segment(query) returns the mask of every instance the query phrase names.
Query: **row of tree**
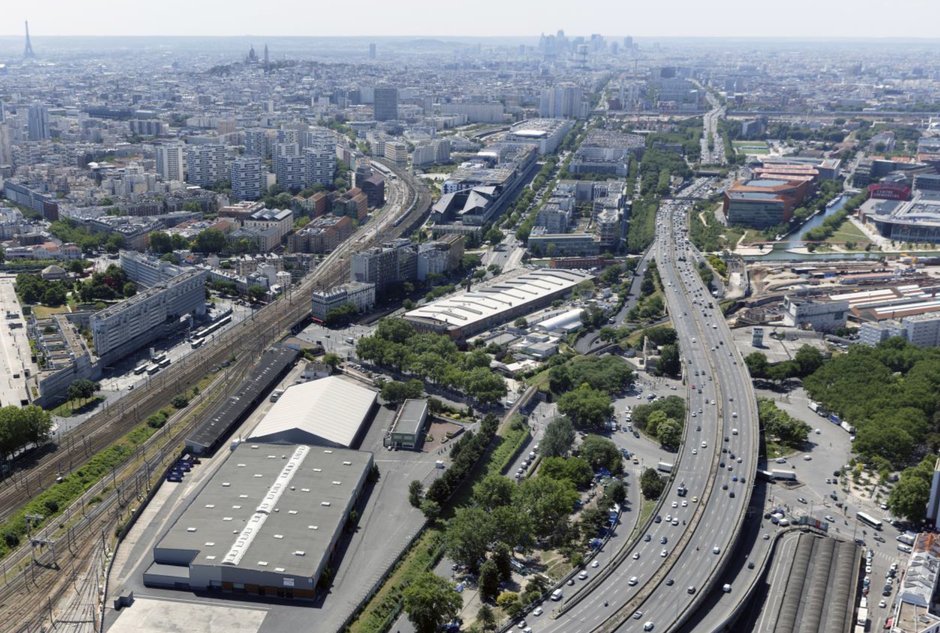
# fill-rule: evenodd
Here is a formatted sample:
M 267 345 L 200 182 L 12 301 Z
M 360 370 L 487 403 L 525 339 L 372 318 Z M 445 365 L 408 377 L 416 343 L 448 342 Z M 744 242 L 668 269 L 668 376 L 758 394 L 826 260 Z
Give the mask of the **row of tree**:
M 823 366 L 825 358 L 818 349 L 810 345 L 803 345 L 799 349 L 792 360 L 771 364 L 763 352 L 753 352 L 744 358 L 745 363 L 752 378 L 762 380 L 769 380 L 778 383 L 791 378 L 805 378 Z
M 481 402 L 493 403 L 505 396 L 507 389 L 503 378 L 489 370 L 491 358 L 483 349 L 477 348 L 462 354 L 454 342 L 447 336 L 430 333 L 419 334 L 406 321 L 399 319 L 383 319 L 372 336 L 359 339 L 357 346 L 357 354 L 359 358 L 447 387 L 460 390 Z
M 41 445 L 47 441 L 52 428 L 51 414 L 34 405 L 22 407 L 12 405 L 0 408 L 0 453 L 6 460 L 27 447 Z

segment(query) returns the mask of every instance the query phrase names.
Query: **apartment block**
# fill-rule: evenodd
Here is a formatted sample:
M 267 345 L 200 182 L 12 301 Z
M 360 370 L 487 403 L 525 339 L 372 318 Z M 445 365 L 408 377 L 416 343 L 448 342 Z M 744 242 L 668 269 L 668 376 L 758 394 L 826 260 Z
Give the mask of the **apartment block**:
M 374 306 L 376 297 L 376 287 L 374 283 L 350 282 L 324 291 L 315 291 L 312 295 L 312 315 L 314 319 L 325 320 L 330 311 L 350 303 L 354 305 L 359 313 L 368 312 Z
M 92 315 L 90 321 L 96 353 L 103 364 L 114 362 L 158 339 L 187 325 L 181 320 L 187 316 L 204 314 L 206 273 L 200 270 L 190 269 L 168 280 L 160 282 L 117 304 Z

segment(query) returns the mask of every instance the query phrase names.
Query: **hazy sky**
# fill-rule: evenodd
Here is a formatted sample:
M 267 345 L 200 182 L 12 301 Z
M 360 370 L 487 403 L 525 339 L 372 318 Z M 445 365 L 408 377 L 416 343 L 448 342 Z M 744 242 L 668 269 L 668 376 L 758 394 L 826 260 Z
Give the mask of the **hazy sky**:
M 535 36 L 562 28 L 569 34 L 590 34 L 647 36 L 884 37 L 940 38 L 940 0 L 790 0 L 786 2 L 756 2 L 748 0 L 362 0 L 351 2 L 316 0 L 167 0 L 145 3 L 128 0 L 3 0 L 0 15 L 0 35 L 17 35 L 23 33 L 23 20 L 29 18 L 33 35 L 156 35 L 425 36 L 501 36 L 514 35 Z

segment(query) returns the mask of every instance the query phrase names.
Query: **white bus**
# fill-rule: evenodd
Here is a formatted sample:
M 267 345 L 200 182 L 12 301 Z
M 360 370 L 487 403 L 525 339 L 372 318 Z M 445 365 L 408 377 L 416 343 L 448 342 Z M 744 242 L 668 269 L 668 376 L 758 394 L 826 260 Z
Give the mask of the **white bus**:
M 664 462 L 659 462 L 657 465 L 657 469 L 667 473 L 671 473 L 673 469 L 673 464 L 668 463 Z
M 877 530 L 882 530 L 882 521 L 875 518 L 863 512 L 859 511 L 857 514 L 857 519 Z

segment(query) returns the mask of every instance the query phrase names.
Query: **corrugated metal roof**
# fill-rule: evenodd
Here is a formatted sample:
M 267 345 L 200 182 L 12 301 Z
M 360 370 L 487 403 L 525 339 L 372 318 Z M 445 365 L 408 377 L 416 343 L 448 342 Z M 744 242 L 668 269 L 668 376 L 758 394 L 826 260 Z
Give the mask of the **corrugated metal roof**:
M 350 446 L 377 397 L 375 392 L 333 375 L 319 380 L 289 387 L 257 426 L 249 439 L 260 441 L 291 430 L 296 429 L 341 446 Z

